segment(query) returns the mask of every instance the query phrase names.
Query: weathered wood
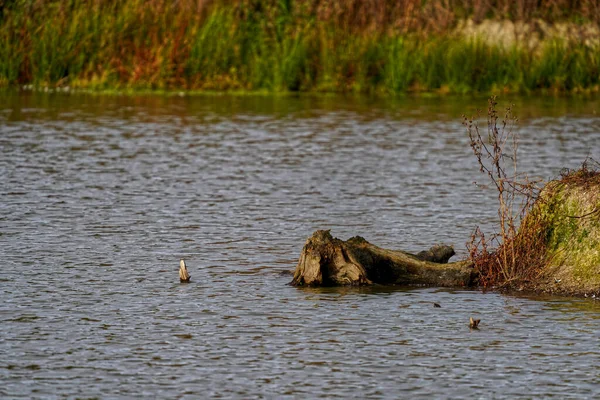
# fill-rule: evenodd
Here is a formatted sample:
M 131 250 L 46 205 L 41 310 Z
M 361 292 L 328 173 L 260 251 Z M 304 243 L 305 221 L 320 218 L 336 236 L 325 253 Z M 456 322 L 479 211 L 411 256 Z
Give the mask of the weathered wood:
M 423 261 L 428 261 L 436 263 L 448 263 L 449 259 L 456 254 L 454 250 L 451 246 L 443 245 L 433 245 L 429 250 L 422 251 L 414 255 L 419 259 Z
M 415 255 L 401 251 L 384 249 L 374 245 L 358 236 L 345 241 L 332 237 L 329 231 L 318 230 L 306 240 L 291 285 L 304 286 L 362 285 L 374 283 L 385 284 L 421 284 L 452 287 L 459 286 L 469 286 L 473 278 L 473 265 L 471 261 L 464 261 L 445 264 L 455 252 L 446 246 L 435 246 L 425 254 Z
M 180 267 L 179 272 L 180 282 L 185 283 L 189 282 L 191 277 L 188 272 L 187 269 L 185 262 L 182 258 L 180 261 Z

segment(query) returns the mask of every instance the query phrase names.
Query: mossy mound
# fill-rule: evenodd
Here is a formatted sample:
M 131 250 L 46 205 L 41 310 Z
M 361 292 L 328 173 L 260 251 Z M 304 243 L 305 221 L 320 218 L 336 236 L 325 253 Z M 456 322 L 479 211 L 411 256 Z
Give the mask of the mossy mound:
M 541 246 L 545 247 L 543 266 L 535 283 L 535 289 L 545 291 L 582 295 L 600 293 L 600 172 L 588 170 L 585 166 L 579 170 L 563 174 L 562 179 L 549 182 L 542 191 L 538 200 L 523 222 L 520 235 L 531 229 L 541 229 L 543 234 L 538 236 L 544 243 L 531 243 L 531 246 Z

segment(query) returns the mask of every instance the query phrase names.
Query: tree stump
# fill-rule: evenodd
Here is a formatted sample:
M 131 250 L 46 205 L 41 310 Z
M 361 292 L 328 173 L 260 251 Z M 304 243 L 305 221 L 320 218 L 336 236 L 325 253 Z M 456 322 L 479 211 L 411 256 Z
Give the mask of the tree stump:
M 357 236 L 345 241 L 332 237 L 329 231 L 317 230 L 305 243 L 291 284 L 297 286 L 365 285 L 374 283 L 383 284 L 429 285 L 453 287 L 462 286 L 470 286 L 475 276 L 472 261 L 463 261 L 445 264 L 454 253 L 450 246 L 435 246 L 428 251 L 414 255 L 403 251 L 383 249 L 370 243 L 361 237 Z

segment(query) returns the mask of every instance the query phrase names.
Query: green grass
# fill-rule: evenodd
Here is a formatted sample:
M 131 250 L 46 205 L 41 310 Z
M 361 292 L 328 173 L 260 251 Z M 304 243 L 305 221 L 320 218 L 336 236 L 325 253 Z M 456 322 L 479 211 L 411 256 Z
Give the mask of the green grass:
M 31 1 L 17 0 L 13 6 L 5 9 L 0 20 L 0 85 L 31 84 L 38 86 L 68 86 L 92 89 L 190 90 L 244 90 L 278 92 L 296 91 L 396 93 L 427 91 L 448 93 L 527 92 L 539 90 L 572 91 L 597 91 L 600 86 L 600 52 L 583 44 L 549 41 L 535 54 L 521 47 L 504 48 L 450 34 L 395 33 L 388 30 L 354 29 L 331 20 L 317 18 L 303 9 L 304 2 L 290 0 L 243 2 L 230 5 L 220 2 L 210 8 L 176 7 L 176 2 L 139 0 L 92 2 L 80 0 L 51 2 L 36 8 Z

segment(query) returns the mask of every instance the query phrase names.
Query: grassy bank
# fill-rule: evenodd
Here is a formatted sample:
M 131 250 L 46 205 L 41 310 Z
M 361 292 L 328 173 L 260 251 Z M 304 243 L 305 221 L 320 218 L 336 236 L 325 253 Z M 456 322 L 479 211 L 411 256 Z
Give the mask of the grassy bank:
M 495 8 L 468 1 L 432 1 L 420 2 L 409 0 L 395 2 L 381 0 L 336 2 L 292 0 L 218 1 L 165 0 L 85 1 L 81 0 L 57 1 L 16 0 L 4 3 L 0 24 L 0 85 L 31 84 L 38 86 L 65 86 L 94 89 L 158 89 L 304 91 L 401 93 L 409 91 L 433 91 L 455 93 L 500 91 L 521 92 L 540 90 L 571 91 L 598 91 L 600 86 L 600 51 L 581 42 L 556 38 L 543 42 L 535 52 L 517 42 L 507 47 L 476 37 L 464 37 L 453 29 L 464 18 L 500 17 L 505 18 L 541 18 L 550 22 L 567 18 L 597 23 L 599 11 L 593 9 L 594 2 L 578 2 L 578 8 L 566 10 L 562 1 L 543 1 L 534 7 L 497 1 Z
M 490 251 L 480 245 L 481 252 L 473 260 L 480 275 L 479 283 L 485 287 L 494 287 L 507 289 L 559 293 L 573 295 L 600 294 L 600 206 L 600 173 L 597 168 L 597 164 L 589 168 L 586 161 L 578 170 L 568 170 L 561 174 L 560 178 L 547 183 L 533 204 L 525 210 L 520 226 L 512 232 L 502 237 L 497 247 Z
M 487 179 L 490 186 L 496 189 L 498 210 L 498 224 L 493 235 L 486 235 L 477 227 L 467 245 L 476 271 L 478 284 L 484 287 L 559 293 L 574 295 L 600 295 L 600 164 L 588 157 L 578 170 L 562 170 L 560 178 L 546 183 L 531 180 L 518 169 L 518 137 L 514 131 L 517 123 L 510 106 L 501 114 L 498 110 L 496 97 L 492 96 L 488 101 L 487 128 L 479 128 L 478 117 L 464 119 L 473 152 L 477 159 L 480 170 Z

